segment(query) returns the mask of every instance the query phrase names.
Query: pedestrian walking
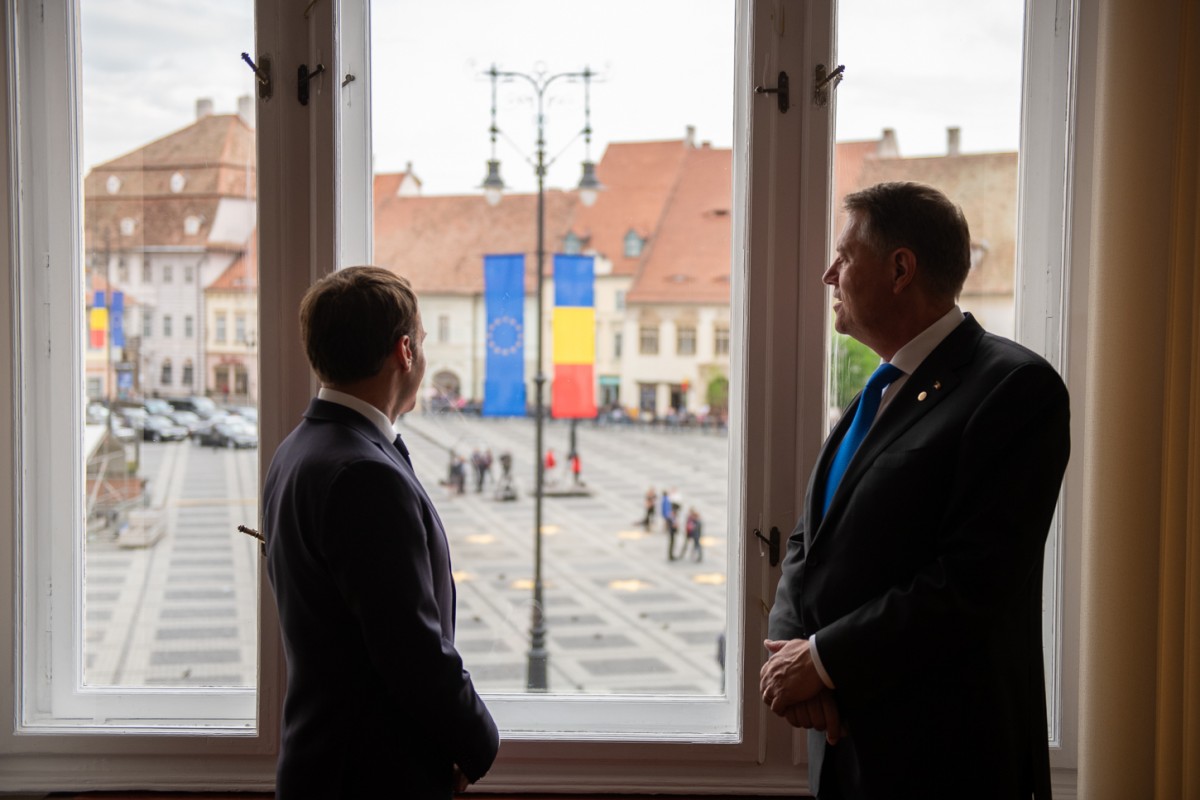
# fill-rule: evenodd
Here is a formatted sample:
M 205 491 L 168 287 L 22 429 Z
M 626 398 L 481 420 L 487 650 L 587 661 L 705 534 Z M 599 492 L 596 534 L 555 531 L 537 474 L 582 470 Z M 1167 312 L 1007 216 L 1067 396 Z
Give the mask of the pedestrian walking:
M 657 498 L 657 494 L 654 488 L 651 487 L 646 490 L 645 499 L 643 526 L 647 533 L 650 529 L 655 509 Z
M 702 560 L 701 538 L 702 528 L 702 522 L 698 511 L 694 507 L 689 509 L 685 523 L 685 539 L 679 557 L 682 558 L 688 551 L 690 545 L 693 555 L 693 560 L 698 562 Z
M 675 552 L 675 541 L 678 530 L 678 519 L 676 510 L 678 506 L 673 502 L 672 494 L 676 491 L 672 488 L 671 492 L 663 491 L 662 512 L 666 531 L 668 535 L 668 561 L 673 561 L 677 559 Z
M 572 452 L 569 457 L 569 461 L 574 485 L 579 486 L 581 483 L 581 479 L 580 475 L 581 471 L 581 462 L 580 457 L 577 452 Z

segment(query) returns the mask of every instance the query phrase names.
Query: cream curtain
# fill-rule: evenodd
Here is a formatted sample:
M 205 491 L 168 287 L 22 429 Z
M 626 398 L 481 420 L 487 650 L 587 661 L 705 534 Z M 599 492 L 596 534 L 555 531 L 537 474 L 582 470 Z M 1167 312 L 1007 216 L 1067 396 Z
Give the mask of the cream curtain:
M 1200 242 L 1200 0 L 1146 3 L 1138 0 L 1100 0 L 1098 66 L 1089 306 L 1087 408 L 1084 424 L 1084 512 L 1081 644 L 1079 798 L 1108 798 L 1200 799 Z

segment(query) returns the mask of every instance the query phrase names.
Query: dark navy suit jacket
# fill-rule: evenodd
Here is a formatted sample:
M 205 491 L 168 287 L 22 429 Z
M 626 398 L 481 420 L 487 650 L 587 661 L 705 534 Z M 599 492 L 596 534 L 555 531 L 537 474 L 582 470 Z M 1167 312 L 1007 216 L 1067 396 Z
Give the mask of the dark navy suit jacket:
M 819 656 L 836 685 L 835 696 L 850 734 L 830 755 L 822 734 L 809 732 L 810 781 L 819 792 L 835 782 L 847 798 L 1050 798 L 1047 724 L 1043 670 L 1041 589 L 1043 550 L 1069 453 L 1068 392 L 1056 371 L 1039 356 L 1008 340 L 988 334 L 969 315 L 916 370 L 883 411 L 850 464 L 825 516 L 820 509 L 829 462 L 851 421 L 857 402 L 852 403 L 826 442 L 807 489 L 803 513 L 790 538 L 768 632 L 775 640 L 816 636 Z
M 378 428 L 355 410 L 314 398 L 298 427 L 285 439 L 274 456 L 265 482 L 263 514 L 270 578 L 278 606 L 289 672 L 275 797 L 280 800 L 389 797 L 451 798 L 453 764 L 476 781 L 490 768 L 499 746 L 497 729 L 455 650 L 455 591 L 448 548 L 441 520 L 408 462 Z

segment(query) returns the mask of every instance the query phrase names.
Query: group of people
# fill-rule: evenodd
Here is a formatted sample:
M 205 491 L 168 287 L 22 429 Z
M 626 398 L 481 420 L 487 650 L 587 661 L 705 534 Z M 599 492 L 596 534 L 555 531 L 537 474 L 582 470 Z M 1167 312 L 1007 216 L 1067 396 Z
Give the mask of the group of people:
M 681 560 L 691 549 L 693 561 L 702 561 L 702 532 L 703 524 L 698 510 L 694 507 L 689 508 L 683 522 L 685 538 L 678 554 L 675 545 L 680 525 L 680 514 L 682 510 L 682 494 L 675 488 L 661 490 L 661 502 L 654 487 L 649 487 L 646 493 L 642 525 L 647 532 L 651 529 L 653 518 L 657 507 L 663 520 L 663 528 L 668 538 L 667 561 Z
M 810 787 L 820 800 L 872 798 L 1050 798 L 1050 780 L 1041 634 L 1041 567 L 1044 545 L 1069 453 L 1069 401 L 1064 383 L 1048 362 L 1011 341 L 988 333 L 956 304 L 970 266 L 970 236 L 963 212 L 939 191 L 918 183 L 884 183 L 846 197 L 848 220 L 822 281 L 833 289 L 835 328 L 874 349 L 882 363 L 825 440 L 783 560 L 760 676 L 760 696 L 773 713 L 808 733 Z M 449 797 L 487 774 L 501 746 L 497 727 L 455 648 L 455 588 L 445 531 L 393 423 L 414 406 L 425 370 L 422 320 L 410 282 L 387 269 L 356 267 L 333 272 L 313 285 L 300 305 L 301 337 L 322 389 L 271 460 L 262 506 L 268 573 L 279 611 L 288 672 L 275 797 Z M 660 498 L 672 561 L 682 499 L 673 489 Z M 699 559 L 700 519 L 692 510 L 684 527 Z M 658 497 L 647 491 L 644 523 L 648 531 Z
M 544 460 L 544 480 L 547 485 L 556 485 L 558 481 L 558 472 L 556 471 L 558 464 L 553 448 L 548 448 L 545 453 Z M 581 471 L 582 467 L 581 457 L 577 451 L 572 451 L 568 454 L 566 467 L 570 470 L 573 485 L 578 486 L 582 485 Z

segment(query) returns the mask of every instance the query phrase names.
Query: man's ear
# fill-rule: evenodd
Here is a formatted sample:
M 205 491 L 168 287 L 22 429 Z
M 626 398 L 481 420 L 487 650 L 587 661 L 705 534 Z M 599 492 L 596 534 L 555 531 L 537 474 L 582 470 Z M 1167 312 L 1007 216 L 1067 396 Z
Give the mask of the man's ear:
M 409 335 L 402 335 L 397 342 L 394 354 L 398 359 L 398 362 L 405 371 L 412 368 L 414 357 L 411 338 Z
M 906 247 L 901 247 L 892 251 L 889 261 L 889 267 L 892 272 L 893 292 L 897 294 L 903 291 L 915 280 L 917 269 L 917 260 L 914 252 Z

